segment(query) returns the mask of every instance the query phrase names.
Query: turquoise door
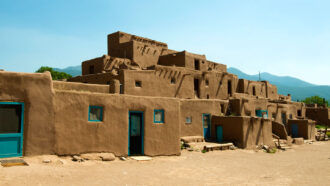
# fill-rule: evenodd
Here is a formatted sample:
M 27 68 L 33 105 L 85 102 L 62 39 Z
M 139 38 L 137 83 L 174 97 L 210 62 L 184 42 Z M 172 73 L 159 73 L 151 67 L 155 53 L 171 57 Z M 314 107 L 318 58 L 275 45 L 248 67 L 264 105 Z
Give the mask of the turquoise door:
M 143 139 L 144 132 L 143 129 L 143 112 L 139 111 L 129 111 L 129 136 L 128 151 L 128 155 L 142 155 L 144 154 Z
M 293 124 L 291 125 L 292 137 L 296 138 L 294 137 L 298 137 L 298 125 L 297 124 Z
M 203 129 L 204 139 L 209 139 L 210 137 L 210 131 L 211 133 L 210 128 L 210 124 L 211 120 L 210 118 L 210 114 L 204 114 L 202 115 L 203 119 Z
M 24 109 L 24 103 L 12 102 L 0 102 L 0 158 L 15 157 L 20 157 L 22 156 L 23 148 L 23 137 Z
M 216 128 L 217 142 L 221 143 L 222 141 L 223 143 L 223 127 L 221 126 L 217 126 Z

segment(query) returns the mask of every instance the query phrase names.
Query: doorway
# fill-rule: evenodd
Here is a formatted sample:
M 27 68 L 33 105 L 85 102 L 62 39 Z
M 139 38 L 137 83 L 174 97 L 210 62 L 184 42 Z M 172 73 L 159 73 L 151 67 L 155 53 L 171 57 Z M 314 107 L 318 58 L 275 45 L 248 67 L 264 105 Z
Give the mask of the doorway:
M 24 103 L 14 102 L 0 102 L 0 158 L 15 157 L 21 157 L 23 154 L 23 137 L 24 109 Z
M 291 124 L 292 137 L 294 138 L 298 137 L 298 125 L 296 124 Z
M 144 133 L 143 114 L 143 112 L 141 111 L 129 111 L 129 136 L 128 151 L 128 155 L 143 155 L 144 153 L 143 141 Z
M 216 128 L 217 142 L 222 143 L 223 141 L 223 127 L 221 126 L 217 126 Z
M 194 82 L 194 89 L 195 97 L 200 98 L 199 85 L 199 79 L 196 79 L 195 77 Z
M 203 119 L 203 129 L 204 139 L 206 140 L 210 138 L 210 131 L 211 133 L 210 129 L 210 125 L 211 121 L 210 114 L 204 114 L 202 115 Z

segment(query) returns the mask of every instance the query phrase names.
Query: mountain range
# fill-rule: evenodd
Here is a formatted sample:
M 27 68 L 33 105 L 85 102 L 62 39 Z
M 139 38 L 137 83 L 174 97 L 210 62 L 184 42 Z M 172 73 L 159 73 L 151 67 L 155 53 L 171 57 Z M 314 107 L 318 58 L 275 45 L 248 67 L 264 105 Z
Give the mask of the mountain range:
M 267 80 L 272 84 L 276 85 L 278 89 L 278 93 L 284 95 L 291 94 L 293 101 L 306 99 L 304 98 L 308 97 L 316 95 L 326 99 L 326 100 L 330 100 L 330 86 L 324 85 L 318 85 L 312 84 L 294 77 L 286 76 L 279 76 L 271 74 L 263 71 L 260 75 L 260 80 Z M 257 81 L 259 80 L 259 74 L 254 75 L 250 75 L 243 72 L 236 68 L 231 67 L 226 70 L 230 73 L 237 75 L 239 78 Z M 73 76 L 77 76 L 81 75 L 81 66 L 71 66 L 63 69 L 58 68 L 54 68 L 54 70 L 67 73 Z

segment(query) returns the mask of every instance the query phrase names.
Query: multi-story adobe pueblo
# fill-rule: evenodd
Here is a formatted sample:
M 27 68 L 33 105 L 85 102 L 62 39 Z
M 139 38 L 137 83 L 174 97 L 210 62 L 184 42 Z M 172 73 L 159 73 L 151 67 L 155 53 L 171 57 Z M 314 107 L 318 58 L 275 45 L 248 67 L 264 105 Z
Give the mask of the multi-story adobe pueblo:
M 306 118 L 306 108 L 304 103 L 291 101 L 290 95 L 286 96 L 277 94 L 277 87 L 266 81 L 251 81 L 239 78 L 235 75 L 227 72 L 226 65 L 220 64 L 207 60 L 205 55 L 200 55 L 187 52 L 168 49 L 168 44 L 121 32 L 116 32 L 108 35 L 108 54 L 82 63 L 82 75 L 63 81 L 52 81 L 50 73 L 30 73 L 0 72 L 0 157 L 47 154 L 70 155 L 91 152 L 111 152 L 118 156 L 125 156 L 135 154 L 143 154 L 151 156 L 162 155 L 179 155 L 181 151 L 180 146 L 180 139 L 186 137 L 209 140 L 220 143 L 225 142 L 231 142 L 240 148 L 254 148 L 258 145 L 274 146 L 273 136 L 285 139 L 292 137 L 302 137 L 306 139 L 315 139 L 315 122 Z

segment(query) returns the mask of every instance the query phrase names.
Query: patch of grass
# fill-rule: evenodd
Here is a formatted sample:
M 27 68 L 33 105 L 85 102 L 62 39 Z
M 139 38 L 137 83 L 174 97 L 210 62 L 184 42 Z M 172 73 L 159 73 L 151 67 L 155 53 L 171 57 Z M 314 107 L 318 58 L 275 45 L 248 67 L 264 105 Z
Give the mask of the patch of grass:
M 265 152 L 273 154 L 277 152 L 277 149 L 275 148 L 271 148 Z
M 316 125 L 315 128 L 320 129 L 325 129 L 327 127 L 323 125 Z
M 204 153 L 208 152 L 204 149 L 200 152 Z
M 326 134 L 330 139 L 330 132 L 327 132 Z

